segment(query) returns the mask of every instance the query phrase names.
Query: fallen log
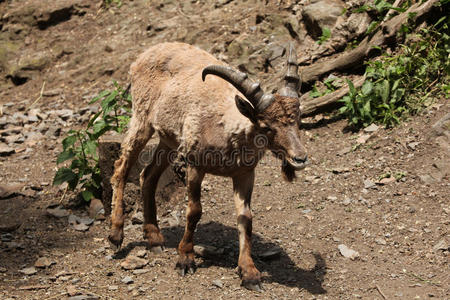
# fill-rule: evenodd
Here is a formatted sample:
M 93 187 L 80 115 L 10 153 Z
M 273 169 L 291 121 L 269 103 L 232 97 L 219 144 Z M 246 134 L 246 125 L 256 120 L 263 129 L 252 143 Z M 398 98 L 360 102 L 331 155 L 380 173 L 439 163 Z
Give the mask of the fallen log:
M 349 87 L 348 85 L 345 87 L 343 87 L 329 94 L 316 98 L 311 98 L 308 93 L 301 96 L 300 101 L 301 116 L 309 116 L 314 114 L 324 109 L 330 105 L 336 102 L 344 96 L 349 92 Z M 364 76 L 352 82 L 355 88 L 362 86 L 365 80 L 365 76 Z
M 372 35 L 368 36 L 361 42 L 359 46 L 349 51 L 343 53 L 331 59 L 325 59 L 308 66 L 301 68 L 302 80 L 303 83 L 310 84 L 318 80 L 323 76 L 333 71 L 338 70 L 340 71 L 349 69 L 357 65 L 361 65 L 366 57 L 368 57 L 372 50 L 387 44 L 396 38 L 397 33 L 401 28 L 402 25 L 409 20 L 416 22 L 431 12 L 432 8 L 439 0 L 428 0 L 422 4 L 418 3 L 411 6 L 408 10 L 381 23 L 376 31 Z

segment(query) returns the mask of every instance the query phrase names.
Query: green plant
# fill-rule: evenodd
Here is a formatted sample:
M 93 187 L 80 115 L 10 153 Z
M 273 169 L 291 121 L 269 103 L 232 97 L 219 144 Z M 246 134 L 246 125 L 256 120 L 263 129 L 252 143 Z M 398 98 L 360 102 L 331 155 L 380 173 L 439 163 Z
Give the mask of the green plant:
M 316 42 L 320 45 L 329 39 L 330 39 L 331 36 L 331 32 L 329 28 L 325 27 L 323 27 L 322 30 L 322 35 L 320 36 L 318 41 Z
M 341 86 L 338 81 L 337 79 L 339 79 L 336 77 L 329 77 L 323 82 L 324 86 L 323 88 L 320 88 L 316 85 L 313 86 L 311 91 L 310 91 L 309 95 L 311 98 L 315 98 L 323 96 L 327 94 L 331 93 L 336 90 Z
M 53 185 L 57 185 L 67 182 L 70 190 L 80 189 L 81 196 L 88 202 L 94 197 L 98 198 L 101 197 L 101 180 L 97 154 L 98 140 L 102 135 L 111 130 L 120 133 L 126 128 L 130 118 L 129 116 L 131 105 L 131 95 L 114 81 L 114 90 L 111 91 L 107 90 L 103 91 L 90 102 L 90 104 L 95 103 L 101 100 L 100 104 L 101 108 L 90 120 L 85 129 L 74 130 L 70 130 L 62 142 L 63 150 L 59 155 L 57 159 L 57 164 L 61 164 L 70 160 L 71 162 L 68 166 L 59 168 L 56 173 L 53 180 Z
M 393 56 L 385 54 L 378 61 L 367 62 L 366 73 L 366 80 L 361 88 L 356 89 L 351 82 L 347 81 L 349 88 L 349 94 L 340 100 L 343 104 L 339 112 L 347 117 L 351 125 L 366 126 L 373 122 L 382 123 L 388 128 L 400 122 L 402 116 L 406 113 L 414 114 L 420 110 L 431 96 L 436 96 L 448 93 L 448 82 L 450 71 L 450 38 L 448 34 L 449 17 L 442 18 L 433 26 L 421 29 L 417 34 L 410 35 L 406 45 L 401 45 L 399 54 Z
M 117 6 L 119 9 L 123 4 L 121 0 L 104 0 L 104 2 L 103 2 L 105 7 L 109 7 L 113 5 Z

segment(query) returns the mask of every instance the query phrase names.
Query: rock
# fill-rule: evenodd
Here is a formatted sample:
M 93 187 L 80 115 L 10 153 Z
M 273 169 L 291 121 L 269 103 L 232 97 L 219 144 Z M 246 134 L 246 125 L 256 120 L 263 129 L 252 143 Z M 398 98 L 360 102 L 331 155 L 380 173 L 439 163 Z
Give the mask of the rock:
M 376 187 L 376 184 L 372 181 L 368 179 L 367 179 L 365 180 L 364 181 L 364 187 L 365 189 L 374 188 Z
M 302 14 L 308 34 L 312 36 L 315 39 L 319 38 L 322 34 L 322 29 L 327 28 L 331 30 L 333 29 L 339 17 L 343 12 L 345 8 L 345 4 L 339 0 L 313 0 L 310 4 L 305 6 Z
M 350 198 L 345 198 L 342 202 L 343 205 L 346 206 L 350 205 L 352 201 Z
M 132 217 L 131 222 L 132 220 L 132 224 L 143 224 L 144 222 L 144 217 L 142 212 L 140 211 L 136 212 L 135 212 Z
M 110 285 L 109 287 L 108 285 L 108 290 L 113 291 L 115 291 L 119 289 L 120 288 L 116 285 Z
M 443 238 L 433 247 L 433 251 L 436 252 L 440 251 L 438 250 L 446 251 L 450 251 L 450 247 L 445 238 Z
M 377 182 L 377 184 L 381 185 L 385 185 L 390 184 L 396 182 L 396 178 L 394 177 L 388 177 L 384 178 Z
M 39 52 L 34 52 L 23 55 L 10 62 L 7 69 L 7 73 L 6 77 L 11 79 L 14 85 L 19 85 L 23 84 L 34 77 L 39 72 L 46 68 L 51 61 L 51 54 L 47 51 L 43 51 Z
M 410 149 L 414 151 L 416 148 L 420 143 L 421 142 L 410 142 L 412 143 L 408 143 L 407 145 Z
M 50 125 L 46 131 L 45 135 L 48 137 L 59 137 L 61 133 L 61 127 L 54 125 Z
M 126 276 L 122 278 L 121 282 L 125 284 L 130 284 L 134 282 L 134 281 L 130 276 Z
M 15 149 L 12 148 L 2 143 L 0 143 L 0 156 L 8 156 L 15 153 Z
M 129 255 L 121 264 L 120 264 L 123 269 L 128 270 L 140 269 L 144 267 L 144 266 L 148 264 L 148 261 L 144 259 Z
M 207 258 L 208 257 L 215 257 L 219 255 L 223 254 L 223 249 L 217 249 L 216 247 L 207 245 L 194 245 L 194 253 L 199 256 Z
M 94 221 L 95 220 L 85 217 L 86 218 L 81 218 L 72 214 L 73 215 L 69 215 L 68 221 L 69 223 L 75 230 L 80 231 L 86 231 L 89 229 L 89 225 L 91 225 Z
M 73 297 L 69 299 L 72 299 L 75 295 L 79 294 L 79 293 L 76 287 L 72 285 L 70 285 L 66 287 L 67 294 L 70 296 L 71 296 Z
M 218 287 L 218 288 L 222 288 L 223 286 L 223 282 L 220 280 L 213 280 L 212 283 L 212 285 Z
M 354 250 L 349 248 L 345 245 L 344 244 L 340 244 L 339 246 L 338 244 L 338 248 L 341 254 L 342 255 L 347 258 L 351 258 L 349 259 L 354 260 L 356 259 L 360 256 L 358 252 Z
M 12 184 L 8 185 L 0 184 L 0 199 L 8 198 L 9 197 L 19 192 L 23 187 L 23 185 L 21 184 Z
M 60 206 L 55 207 L 57 208 L 48 208 L 46 211 L 48 215 L 58 218 L 66 217 L 69 216 L 70 212 L 69 211 L 65 209 Z
M 32 275 L 37 273 L 37 269 L 34 267 L 27 267 L 29 268 L 25 268 L 18 271 L 22 273 L 23 274 L 28 275 Z
M 372 124 L 370 125 L 362 130 L 364 130 L 364 132 L 368 133 L 372 133 L 377 131 L 379 128 L 380 127 L 375 124 Z
M 263 261 L 272 260 L 280 257 L 281 253 L 281 250 L 279 249 L 272 249 L 265 251 L 257 256 Z
M 105 210 L 104 209 L 103 204 L 101 201 L 101 200 L 94 198 L 95 199 L 91 199 L 89 209 L 89 217 L 92 219 L 97 219 L 100 215 L 100 219 L 104 219 Z
M 151 271 L 151 269 L 138 269 L 134 270 L 131 272 L 135 275 L 139 275 L 147 273 Z
M 37 268 L 46 268 L 52 265 L 53 264 L 55 264 L 55 262 L 51 261 L 49 258 L 45 257 L 41 257 L 37 259 L 34 265 Z
M 42 95 L 45 97 L 50 97 L 57 96 L 61 94 L 62 94 L 63 90 L 59 88 L 55 88 L 57 89 L 48 90 L 44 91 Z
M 380 245 L 385 245 L 387 244 L 386 240 L 385 240 L 382 238 L 377 238 L 376 237 L 375 242 Z
M 13 240 L 14 238 L 14 236 L 10 233 L 5 233 L 0 236 L 0 240 L 3 242 L 9 242 Z
M 370 134 L 365 134 L 363 135 L 362 135 L 359 137 L 358 138 L 356 141 L 357 143 L 362 144 L 366 143 L 367 141 L 371 136 Z
M 147 254 L 147 251 L 145 250 L 139 250 L 136 254 L 136 256 L 140 258 L 144 258 Z

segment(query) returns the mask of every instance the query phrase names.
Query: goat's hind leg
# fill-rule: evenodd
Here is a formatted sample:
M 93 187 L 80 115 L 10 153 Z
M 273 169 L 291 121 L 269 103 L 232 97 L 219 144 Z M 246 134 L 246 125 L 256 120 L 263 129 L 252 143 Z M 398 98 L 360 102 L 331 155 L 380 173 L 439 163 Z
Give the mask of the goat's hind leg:
M 160 143 L 153 152 L 151 161 L 141 173 L 140 177 L 141 195 L 144 205 L 144 225 L 143 229 L 144 233 L 144 238 L 148 241 L 151 251 L 155 253 L 160 253 L 164 244 L 164 238 L 160 231 L 157 221 L 157 210 L 155 202 L 155 194 L 159 178 L 169 164 L 168 155 L 170 150 L 162 144 Z
M 113 190 L 112 202 L 113 208 L 111 216 L 111 231 L 108 238 L 112 246 L 119 250 L 123 241 L 124 211 L 123 195 L 126 182 L 130 169 L 134 164 L 143 148 L 154 133 L 154 129 L 143 122 L 139 122 L 134 115 L 131 120 L 129 129 L 126 137 L 122 145 L 122 152 L 120 158 L 115 163 L 114 173 L 111 179 L 111 182 Z

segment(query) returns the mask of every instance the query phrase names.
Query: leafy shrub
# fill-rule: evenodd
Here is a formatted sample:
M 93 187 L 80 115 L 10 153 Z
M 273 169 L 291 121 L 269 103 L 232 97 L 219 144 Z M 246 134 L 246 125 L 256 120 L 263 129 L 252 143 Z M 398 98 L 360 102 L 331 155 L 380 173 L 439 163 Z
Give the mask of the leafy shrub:
M 367 62 L 366 73 L 366 80 L 361 88 L 356 89 L 350 81 L 348 81 L 350 89 L 349 94 L 340 100 L 344 105 L 340 108 L 340 113 L 347 117 L 351 125 L 366 126 L 373 122 L 381 123 L 388 127 L 392 126 L 400 122 L 402 116 L 406 113 L 412 114 L 418 112 L 423 106 L 426 99 L 432 96 L 438 96 L 444 94 L 448 95 L 449 87 L 448 81 L 450 74 L 450 39 L 448 34 L 449 20 L 448 16 L 442 18 L 433 26 L 421 29 L 417 34 L 411 35 L 406 45 L 402 45 L 399 54 L 394 56 L 384 55 L 379 60 Z
M 67 181 L 69 190 L 80 189 L 82 197 L 89 202 L 93 197 L 100 198 L 102 192 L 100 172 L 97 153 L 98 139 L 107 132 L 114 131 L 120 133 L 126 128 L 129 121 L 129 114 L 131 107 L 131 95 L 114 81 L 115 89 L 111 91 L 107 90 L 103 91 L 90 102 L 90 104 L 95 103 L 101 100 L 100 104 L 101 108 L 90 120 L 86 128 L 78 130 L 70 130 L 62 142 L 63 150 L 59 155 L 57 159 L 57 165 L 71 160 L 70 166 L 59 168 L 54 177 L 53 181 L 53 185 L 59 185 Z

